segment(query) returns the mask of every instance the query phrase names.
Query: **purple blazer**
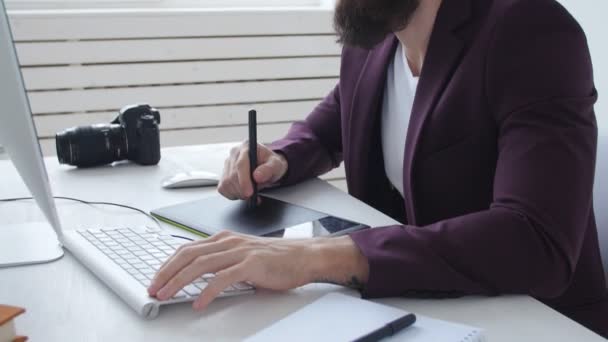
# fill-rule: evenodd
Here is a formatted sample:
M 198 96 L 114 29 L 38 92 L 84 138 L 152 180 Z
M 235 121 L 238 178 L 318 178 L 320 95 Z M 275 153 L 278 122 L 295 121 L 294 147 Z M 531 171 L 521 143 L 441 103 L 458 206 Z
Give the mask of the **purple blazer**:
M 339 84 L 303 122 L 295 122 L 286 136 L 270 146 L 286 156 L 290 168 L 283 183 L 289 184 L 322 174 L 344 162 L 349 193 L 401 221 L 403 225 L 384 227 L 358 232 L 350 235 L 370 262 L 370 278 L 363 293 L 365 297 L 407 296 L 446 297 L 473 294 L 495 295 L 509 293 L 529 294 L 601 334 L 608 336 L 608 301 L 598 242 L 592 199 L 597 139 L 597 129 L 593 106 L 597 97 L 593 82 L 592 65 L 584 32 L 564 8 L 553 0 L 444 0 L 438 14 L 419 82 L 407 134 L 403 172 L 405 200 L 392 188 L 385 174 L 380 134 L 381 106 L 388 64 L 395 52 L 398 42 L 392 34 L 372 50 L 344 47 Z

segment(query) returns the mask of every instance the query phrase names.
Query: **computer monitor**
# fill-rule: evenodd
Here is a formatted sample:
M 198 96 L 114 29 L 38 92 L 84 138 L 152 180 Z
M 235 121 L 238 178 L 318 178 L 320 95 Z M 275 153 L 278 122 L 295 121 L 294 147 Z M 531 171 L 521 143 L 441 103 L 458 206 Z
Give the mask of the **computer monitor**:
M 3 145 L 18 172 L 47 219 L 48 223 L 3 224 L 0 218 L 0 267 L 15 266 L 52 261 L 61 257 L 63 253 L 60 243 L 61 235 L 61 227 L 43 159 L 21 73 L 4 0 L 0 0 L 0 145 Z

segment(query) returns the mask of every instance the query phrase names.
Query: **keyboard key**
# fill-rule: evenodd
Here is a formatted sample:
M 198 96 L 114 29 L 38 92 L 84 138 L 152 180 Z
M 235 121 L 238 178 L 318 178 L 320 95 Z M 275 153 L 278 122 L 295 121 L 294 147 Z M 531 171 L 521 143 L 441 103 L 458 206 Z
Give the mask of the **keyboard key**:
M 130 247 L 129 249 L 132 253 L 139 252 L 143 252 L 145 251 L 141 248 L 137 246 L 132 246 L 134 247 Z
M 149 267 L 147 267 L 138 269 L 140 272 L 145 273 L 143 274 L 150 273 L 155 274 L 156 272 L 153 268 Z
M 237 289 L 233 286 L 231 286 L 227 287 L 227 288 L 222 291 L 224 292 L 234 292 L 239 290 Z
M 145 273 L 144 275 L 147 279 L 151 279 L 150 280 L 154 278 L 155 274 L 155 272 L 151 272 L 153 273 Z
M 145 263 L 149 266 L 153 266 L 158 265 L 158 261 L 154 259 L 150 260 L 144 260 Z
M 196 283 L 193 285 L 201 290 L 204 290 L 208 285 L 208 283 L 207 282 L 203 282 L 201 283 Z
M 252 286 L 248 284 L 244 283 L 240 282 L 242 283 L 236 283 L 232 285 L 232 286 L 238 290 L 247 290 L 252 289 Z
M 187 293 L 182 290 L 177 293 L 177 294 L 172 297 L 172 299 L 182 299 L 187 297 L 188 295 Z
M 159 251 L 159 249 L 151 244 L 147 243 L 143 243 L 145 244 L 141 244 L 140 247 L 144 250 L 151 253 L 152 252 Z
M 193 296 L 198 296 L 202 291 L 202 290 L 194 285 L 189 285 L 185 287 L 184 290 L 188 295 Z
M 137 269 L 143 269 L 147 267 L 147 265 L 143 263 L 139 262 L 135 262 L 137 263 L 132 263 L 131 266 Z
M 134 276 L 140 274 L 140 273 L 137 269 L 133 268 L 131 268 L 127 270 L 128 273 Z

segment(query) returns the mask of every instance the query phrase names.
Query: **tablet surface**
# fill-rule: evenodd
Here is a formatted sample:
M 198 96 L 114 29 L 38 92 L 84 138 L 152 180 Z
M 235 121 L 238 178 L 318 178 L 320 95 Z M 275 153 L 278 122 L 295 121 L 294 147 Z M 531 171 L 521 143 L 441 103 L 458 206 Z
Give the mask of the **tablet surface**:
M 339 218 L 267 197 L 261 197 L 261 204 L 254 209 L 248 208 L 246 201 L 231 201 L 219 195 L 215 195 L 203 199 L 153 210 L 151 214 L 163 221 L 200 235 L 209 236 L 224 230 L 259 236 L 293 236 L 289 233 L 291 228 L 297 229 L 299 238 L 308 235 L 308 237 L 316 236 L 339 235 L 368 227 L 364 225 Z

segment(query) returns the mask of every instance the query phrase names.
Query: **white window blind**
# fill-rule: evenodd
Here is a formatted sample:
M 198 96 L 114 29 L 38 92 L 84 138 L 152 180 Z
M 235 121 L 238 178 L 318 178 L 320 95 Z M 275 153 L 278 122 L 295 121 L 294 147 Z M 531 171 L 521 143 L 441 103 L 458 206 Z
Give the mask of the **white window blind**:
M 130 0 L 126 1 L 112 0 L 5 0 L 8 10 L 60 9 L 82 9 L 115 8 L 211 8 L 215 9 L 220 8 L 254 8 L 277 7 L 283 8 L 298 7 L 318 7 L 327 4 L 327 0 Z

